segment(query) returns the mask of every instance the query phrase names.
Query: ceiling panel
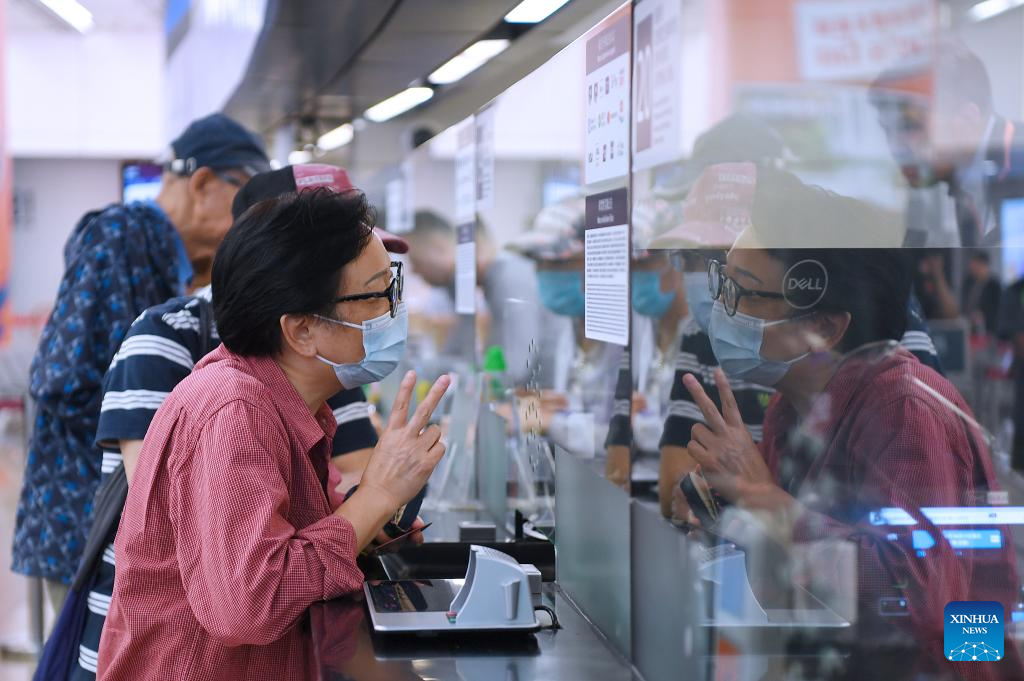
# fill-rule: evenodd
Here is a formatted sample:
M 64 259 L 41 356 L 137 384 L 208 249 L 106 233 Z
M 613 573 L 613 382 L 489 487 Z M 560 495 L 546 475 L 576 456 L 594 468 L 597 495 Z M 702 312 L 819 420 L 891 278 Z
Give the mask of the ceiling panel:
M 518 0 L 268 0 L 268 19 L 255 48 L 245 76 L 226 106 L 226 111 L 244 123 L 268 135 L 285 123 L 320 117 L 331 121 L 358 116 L 368 107 L 420 80 L 467 46 L 492 31 Z M 574 0 L 538 27 L 532 28 L 512 45 L 526 42 L 533 46 L 526 52 L 512 48 L 478 73 L 492 69 L 510 84 L 523 74 L 510 67 L 514 60 L 532 64 L 555 53 L 561 46 L 555 38 L 608 1 Z M 441 88 L 428 108 L 447 95 L 449 89 Z

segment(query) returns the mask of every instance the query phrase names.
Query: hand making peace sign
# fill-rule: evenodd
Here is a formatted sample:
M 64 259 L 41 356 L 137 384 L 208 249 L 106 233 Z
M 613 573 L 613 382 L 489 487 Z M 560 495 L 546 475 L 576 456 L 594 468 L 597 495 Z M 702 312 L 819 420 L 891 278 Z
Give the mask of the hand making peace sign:
M 718 493 L 731 502 L 738 502 L 743 490 L 766 485 L 775 486 L 774 480 L 760 452 L 744 424 L 737 403 L 727 379 L 721 368 L 716 368 L 715 379 L 722 406 L 721 413 L 694 375 L 686 374 L 682 380 L 704 417 L 706 424 L 697 424 L 692 429 L 687 451 L 700 465 L 709 483 Z

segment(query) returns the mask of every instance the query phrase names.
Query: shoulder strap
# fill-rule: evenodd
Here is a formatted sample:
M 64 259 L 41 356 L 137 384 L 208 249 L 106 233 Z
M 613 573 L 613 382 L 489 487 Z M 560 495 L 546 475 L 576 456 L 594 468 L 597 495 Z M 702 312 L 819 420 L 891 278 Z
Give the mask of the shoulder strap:
M 103 482 L 98 489 L 95 497 L 93 517 L 80 564 L 72 585 L 75 590 L 85 589 L 90 583 L 107 545 L 112 541 L 118 526 L 127 496 L 128 486 L 124 465 L 122 462 Z
M 199 348 L 200 352 L 200 357 L 205 357 L 213 348 L 212 332 L 213 326 L 213 314 L 212 303 L 200 297 L 198 298 L 200 317 L 200 326 L 199 330 L 200 342 Z

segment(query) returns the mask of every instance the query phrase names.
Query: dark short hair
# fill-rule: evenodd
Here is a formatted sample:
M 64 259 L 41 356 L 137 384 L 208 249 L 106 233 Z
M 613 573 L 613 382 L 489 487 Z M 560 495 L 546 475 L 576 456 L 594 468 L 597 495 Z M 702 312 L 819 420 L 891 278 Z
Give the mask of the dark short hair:
M 414 213 L 413 223 L 413 227 L 410 233 L 413 236 L 418 236 L 430 234 L 436 234 L 454 239 L 454 229 L 450 222 L 435 212 L 428 210 L 419 210 Z
M 990 256 L 987 252 L 978 250 L 971 253 L 970 259 L 972 260 L 979 261 L 987 265 L 989 265 L 991 261 Z
M 287 314 L 331 314 L 344 267 L 357 258 L 369 242 L 374 222 L 372 210 L 361 192 L 337 193 L 325 187 L 298 193 L 290 193 L 255 204 L 240 217 L 226 235 L 215 256 L 212 277 L 214 314 L 219 335 L 227 348 L 240 355 L 255 356 L 275 354 L 281 349 L 280 316 Z
M 850 324 L 838 347 L 843 353 L 870 342 L 901 339 L 906 329 L 909 299 L 912 283 L 912 269 L 904 252 L 898 248 L 798 248 L 791 238 L 773 239 L 778 235 L 805 234 L 809 245 L 825 229 L 861 233 L 885 218 L 879 209 L 857 200 L 839 195 L 819 187 L 805 185 L 789 172 L 760 172 L 752 210 L 752 228 L 766 245 L 767 254 L 782 264 L 784 272 L 804 260 L 818 261 L 829 277 L 824 293 L 816 302 L 805 309 L 793 309 L 793 316 L 814 312 L 851 314 Z M 772 248 L 771 243 L 786 243 L 786 248 Z

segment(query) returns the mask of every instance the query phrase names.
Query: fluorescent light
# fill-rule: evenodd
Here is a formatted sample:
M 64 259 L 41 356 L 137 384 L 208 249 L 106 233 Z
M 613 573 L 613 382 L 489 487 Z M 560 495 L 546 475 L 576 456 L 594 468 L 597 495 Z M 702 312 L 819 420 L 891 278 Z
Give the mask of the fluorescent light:
M 555 12 L 568 2 L 568 0 L 523 0 L 503 18 L 507 23 L 538 23 L 543 21 L 549 16 Z
M 76 0 L 37 0 L 43 5 L 72 28 L 81 33 L 87 33 L 94 25 L 93 15 L 89 10 Z
M 431 83 L 441 85 L 454 83 L 474 71 L 507 48 L 510 43 L 508 39 L 485 39 L 474 43 L 430 74 L 428 79 Z
M 986 0 L 975 5 L 969 9 L 967 13 L 970 18 L 977 22 L 992 18 L 1000 14 L 1024 5 L 1024 0 Z
M 407 111 L 430 99 L 433 95 L 433 90 L 428 87 L 411 87 L 378 103 L 365 111 L 364 116 L 371 121 L 376 122 L 386 121 Z
M 289 165 L 296 165 L 308 163 L 313 159 L 312 153 L 308 151 L 300 149 L 301 150 L 295 150 L 289 153 L 288 160 Z
M 320 149 L 327 151 L 339 148 L 346 145 L 351 142 L 354 136 L 354 129 L 352 123 L 345 123 L 325 133 L 318 138 L 317 145 Z

